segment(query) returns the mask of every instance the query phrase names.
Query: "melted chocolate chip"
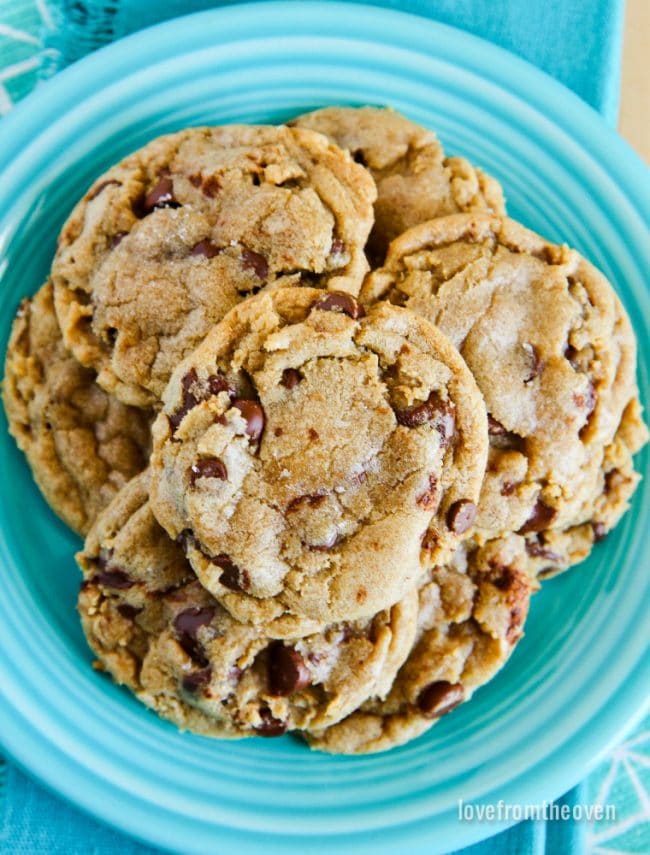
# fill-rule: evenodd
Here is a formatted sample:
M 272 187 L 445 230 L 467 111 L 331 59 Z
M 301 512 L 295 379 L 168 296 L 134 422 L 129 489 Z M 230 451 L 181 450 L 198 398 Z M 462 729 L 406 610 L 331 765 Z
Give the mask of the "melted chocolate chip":
M 269 269 L 267 260 L 263 255 L 248 249 L 242 250 L 242 266 L 246 269 L 251 269 L 260 280 L 266 280 L 269 273 Z
M 267 707 L 262 707 L 259 712 L 261 722 L 255 730 L 260 736 L 267 737 L 274 737 L 283 735 L 287 729 L 287 723 L 279 719 L 274 718 L 271 712 Z
M 432 512 L 436 511 L 440 503 L 441 494 L 438 488 L 438 480 L 436 476 L 430 473 L 429 478 L 429 486 L 423 493 L 416 498 L 417 505 L 427 511 Z
M 477 515 L 477 506 L 471 501 L 464 498 L 453 503 L 450 507 L 447 513 L 447 524 L 450 530 L 457 534 L 463 534 L 471 527 L 475 520 Z
M 223 570 L 219 578 L 219 582 L 226 587 L 232 590 L 241 592 L 247 590 L 250 585 L 250 577 L 247 570 L 239 568 L 227 554 L 221 554 L 211 559 L 212 563 Z
M 437 681 L 428 685 L 421 690 L 417 699 L 417 705 L 423 715 L 429 718 L 438 718 L 450 712 L 464 700 L 464 690 L 462 684 L 453 684 L 446 681 Z
M 167 174 L 161 174 L 157 183 L 146 195 L 142 204 L 142 209 L 145 216 L 157 209 L 168 207 L 176 208 L 180 206 L 174 196 L 172 178 Z
M 204 667 L 208 667 L 208 661 L 204 650 L 197 637 L 200 628 L 209 624 L 213 619 L 215 612 L 214 607 L 191 607 L 179 613 L 175 618 L 173 622 L 178 641 L 181 646 L 190 657 Z
M 117 612 L 125 618 L 130 620 L 134 620 L 137 615 L 142 611 L 142 607 L 138 607 L 125 603 L 117 606 Z
M 594 542 L 599 542 L 603 540 L 606 536 L 608 532 L 606 525 L 602 522 L 596 522 L 592 521 L 592 530 L 593 534 Z
M 246 422 L 246 432 L 250 439 L 255 442 L 259 440 L 264 430 L 265 420 L 264 412 L 260 404 L 256 401 L 250 399 L 236 398 L 232 401 L 233 407 L 237 408 Z
M 501 436 L 506 435 L 507 431 L 503 424 L 502 424 L 488 413 L 488 429 L 489 435 L 494 436 Z
M 366 313 L 364 307 L 351 295 L 345 292 L 331 291 L 326 294 L 317 301 L 313 308 L 323 311 L 327 311 L 343 313 L 356 320 L 365 317 Z
M 220 254 L 224 249 L 215 245 L 210 240 L 206 239 L 199 242 L 193 246 L 190 252 L 190 256 L 201 256 L 210 259 Z
M 339 238 L 334 238 L 331 245 L 330 250 L 330 255 L 335 256 L 340 256 L 345 252 L 346 248 L 345 243 Z
M 303 656 L 294 648 L 286 645 L 281 641 L 275 641 L 268 647 L 268 678 L 269 690 L 272 695 L 287 696 L 308 686 L 311 682 L 311 674 L 304 661 Z
M 200 381 L 196 369 L 192 368 L 181 380 L 182 392 L 182 402 L 180 408 L 167 418 L 174 434 L 180 424 L 189 411 L 202 401 L 223 391 L 227 391 L 231 397 L 234 393 L 225 377 L 219 373 L 209 376 L 206 381 Z
M 283 371 L 281 382 L 282 385 L 289 390 L 292 390 L 302 382 L 303 376 L 299 370 L 292 368 L 288 368 Z
M 196 481 L 200 478 L 214 478 L 222 480 L 227 480 L 228 474 L 226 466 L 219 458 L 212 457 L 201 459 L 191 466 L 189 473 L 190 486 L 194 488 Z
M 193 694 L 204 688 L 210 682 L 212 674 L 212 670 L 209 666 L 199 670 L 195 671 L 183 677 L 182 682 L 182 687 L 184 691 Z
M 558 563 L 562 560 L 560 555 L 554 552 L 537 539 L 526 539 L 525 545 L 526 551 L 531 557 L 540 558 L 554 563 Z
M 99 571 L 92 580 L 104 586 L 119 590 L 125 590 L 131 588 L 134 584 L 134 580 L 132 580 L 124 570 L 110 565 L 110 567 Z
M 299 509 L 302 505 L 307 504 L 312 507 L 317 507 L 322 504 L 326 497 L 325 491 L 321 493 L 311 494 L 305 494 L 295 497 L 289 501 L 285 509 L 285 513 L 290 513 Z
M 524 343 L 523 347 L 529 355 L 531 363 L 529 373 L 524 379 L 524 383 L 527 384 L 540 375 L 544 367 L 544 365 L 535 346 L 530 343 Z
M 196 369 L 192 368 L 188 373 L 184 375 L 181 381 L 182 390 L 183 390 L 181 407 L 168 417 L 168 420 L 173 433 L 175 432 L 185 416 L 189 411 L 200 402 L 192 390 L 198 382 L 198 377 Z
M 418 427 L 427 423 L 431 423 L 440 435 L 443 445 L 447 444 L 452 437 L 455 427 L 455 418 L 453 405 L 449 401 L 444 401 L 436 391 L 432 391 L 427 400 L 421 403 L 404 408 L 395 410 L 395 414 L 399 424 L 411 428 Z
M 557 515 L 557 510 L 549 506 L 543 501 L 539 496 L 529 518 L 519 530 L 518 533 L 523 534 L 531 532 L 539 532 L 545 530 L 553 522 Z
M 103 190 L 107 187 L 113 185 L 118 186 L 122 186 L 120 181 L 113 179 L 109 179 L 101 182 L 93 188 L 91 190 L 85 199 L 89 202 L 93 200 L 100 195 Z

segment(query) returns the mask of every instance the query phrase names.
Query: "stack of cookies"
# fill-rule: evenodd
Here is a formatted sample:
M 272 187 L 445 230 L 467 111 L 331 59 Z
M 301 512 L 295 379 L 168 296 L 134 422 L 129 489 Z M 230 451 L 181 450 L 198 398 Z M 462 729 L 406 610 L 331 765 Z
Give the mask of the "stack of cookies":
M 3 392 L 10 427 L 46 500 L 65 522 L 87 538 L 77 559 L 83 573 L 78 610 L 97 664 L 152 709 L 184 729 L 215 737 L 272 736 L 295 730 L 314 748 L 343 754 L 381 751 L 419 735 L 493 677 L 521 638 L 530 598 L 542 579 L 580 562 L 620 519 L 638 482 L 632 457 L 648 439 L 637 395 L 635 336 L 619 299 L 604 276 L 574 250 L 552 244 L 507 217 L 499 183 L 461 158 L 447 157 L 433 133 L 386 109 L 326 108 L 282 126 L 192 128 L 153 141 L 99 178 L 67 219 L 47 284 L 18 310 L 8 348 Z

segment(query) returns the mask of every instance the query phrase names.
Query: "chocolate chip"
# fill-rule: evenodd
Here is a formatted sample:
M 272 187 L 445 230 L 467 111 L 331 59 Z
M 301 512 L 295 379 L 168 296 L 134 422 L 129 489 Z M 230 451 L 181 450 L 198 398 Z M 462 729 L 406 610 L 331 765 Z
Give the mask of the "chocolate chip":
M 180 408 L 167 418 L 174 434 L 180 424 L 189 411 L 202 401 L 223 391 L 227 391 L 231 397 L 234 393 L 225 377 L 219 373 L 209 376 L 207 381 L 200 381 L 196 369 L 192 368 L 181 380 L 182 392 L 182 402 Z
M 507 431 L 503 424 L 502 424 L 488 413 L 488 431 L 491 436 L 500 436 L 505 435 Z
M 544 365 L 535 346 L 527 342 L 523 344 L 524 350 L 529 354 L 531 363 L 529 373 L 523 382 L 527 384 L 540 375 L 544 367 Z
M 219 373 L 208 376 L 207 382 L 209 393 L 215 396 L 224 391 L 228 393 L 232 398 L 235 393 L 225 376 Z
M 185 416 L 189 411 L 200 402 L 192 390 L 198 383 L 198 376 L 195 368 L 193 368 L 183 376 L 181 382 L 182 390 L 183 390 L 181 407 L 168 417 L 168 420 L 173 432 L 175 432 Z
M 299 370 L 292 368 L 288 368 L 283 371 L 281 382 L 282 385 L 289 390 L 293 389 L 302 382 L 303 376 Z
M 443 445 L 447 444 L 452 437 L 455 427 L 455 418 L 453 405 L 449 401 L 444 401 L 436 391 L 432 391 L 427 400 L 419 404 L 395 410 L 395 414 L 399 424 L 411 428 L 418 427 L 430 422 L 440 435 Z
M 477 506 L 471 501 L 464 498 L 453 503 L 450 507 L 447 513 L 447 524 L 450 530 L 457 534 L 463 534 L 471 527 L 475 520 L 477 515 Z
M 608 532 L 606 525 L 602 522 L 596 522 L 592 521 L 592 527 L 594 542 L 599 542 L 603 540 L 606 536 Z
M 111 239 L 111 248 L 113 249 L 117 247 L 128 234 L 129 233 L 125 231 L 121 231 L 114 234 Z
M 247 570 L 239 568 L 227 554 L 221 554 L 211 559 L 211 562 L 222 569 L 223 571 L 219 578 L 219 582 L 226 587 L 232 590 L 241 592 L 247 590 L 250 585 L 250 577 Z
M 182 689 L 191 694 L 197 693 L 199 689 L 203 689 L 210 682 L 212 674 L 212 670 L 209 666 L 199 670 L 195 671 L 183 677 L 182 684 Z
M 287 696 L 308 686 L 311 682 L 311 674 L 304 661 L 303 657 L 295 648 L 284 645 L 282 641 L 275 641 L 268 647 L 268 676 L 269 690 L 272 695 Z
M 161 173 L 157 183 L 146 195 L 142 204 L 142 209 L 145 215 L 152 213 L 154 209 L 158 209 L 168 207 L 177 208 L 179 204 L 174 196 L 172 179 L 169 174 Z
M 331 291 L 326 294 L 317 301 L 313 308 L 323 311 L 327 311 L 343 313 L 356 320 L 365 317 L 366 313 L 362 305 L 351 295 L 345 292 Z
M 201 459 L 191 466 L 189 473 L 190 486 L 194 488 L 196 481 L 200 478 L 214 478 L 222 480 L 227 480 L 228 474 L 226 466 L 219 458 L 212 457 Z
M 117 612 L 125 618 L 130 620 L 134 620 L 137 615 L 142 611 L 142 608 L 130 605 L 130 604 L 125 603 L 117 606 Z
M 236 398 L 232 401 L 233 407 L 237 408 L 246 422 L 246 432 L 250 439 L 255 442 L 259 440 L 264 430 L 265 420 L 264 412 L 260 404 L 256 401 L 250 399 Z
M 259 710 L 261 722 L 255 730 L 260 736 L 267 737 L 274 737 L 283 735 L 287 729 L 287 723 L 279 719 L 274 718 L 271 712 L 268 708 L 264 707 Z
M 502 486 L 500 492 L 502 496 L 508 496 L 513 494 L 517 485 L 513 482 L 505 481 Z
M 173 622 L 178 641 L 185 652 L 202 666 L 207 667 L 208 661 L 204 650 L 197 637 L 198 631 L 201 627 L 210 624 L 216 611 L 213 607 L 191 607 L 177 614 Z
M 538 540 L 526 539 L 525 546 L 527 552 L 531 557 L 540 558 L 555 563 L 559 563 L 562 559 L 560 555 L 554 552 Z
M 312 442 L 314 442 L 320 438 L 318 432 L 313 428 L 309 428 L 307 432 L 309 437 Z
M 440 491 L 438 488 L 438 480 L 436 476 L 430 473 L 429 478 L 429 486 L 421 495 L 416 498 L 417 505 L 427 511 L 431 512 L 435 512 L 439 506 L 441 495 Z
M 557 510 L 549 506 L 543 501 L 539 496 L 528 519 L 518 531 L 519 535 L 531 532 L 538 532 L 547 529 L 557 516 Z
M 321 505 L 326 497 L 325 491 L 320 493 L 312 494 L 303 494 L 292 499 L 286 505 L 285 513 L 290 513 L 299 509 L 302 505 L 307 504 L 312 507 L 317 507 Z
M 438 718 L 450 712 L 464 700 L 464 690 L 462 684 L 453 684 L 446 681 L 437 681 L 428 685 L 421 690 L 417 699 L 417 704 L 422 714 L 428 718 Z
M 97 185 L 93 188 L 91 190 L 86 197 L 86 200 L 89 202 L 93 200 L 107 187 L 111 185 L 122 186 L 120 181 L 114 179 L 110 179 L 102 182 Z
M 112 566 L 108 569 L 102 570 L 96 574 L 93 580 L 103 586 L 119 590 L 125 590 L 131 588 L 134 584 L 134 580 L 132 580 L 124 570 Z
M 249 249 L 242 250 L 242 266 L 246 269 L 251 269 L 260 280 L 264 280 L 268 277 L 269 269 L 267 259 L 262 255 Z
M 330 250 L 330 255 L 335 256 L 339 256 L 343 254 L 346 250 L 346 246 L 344 242 L 339 238 L 334 238 L 331 245 Z
M 223 247 L 218 247 L 209 240 L 208 239 L 197 242 L 192 248 L 190 252 L 190 256 L 201 256 L 209 259 L 218 255 L 223 251 Z

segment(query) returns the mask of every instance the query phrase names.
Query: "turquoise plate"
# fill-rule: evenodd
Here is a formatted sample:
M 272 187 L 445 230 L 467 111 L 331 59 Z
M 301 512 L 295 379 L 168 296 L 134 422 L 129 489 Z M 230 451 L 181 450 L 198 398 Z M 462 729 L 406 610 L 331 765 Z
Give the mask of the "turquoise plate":
M 534 601 L 526 635 L 506 669 L 473 699 L 412 744 L 379 756 L 352 758 L 317 755 L 293 738 L 223 743 L 180 734 L 93 670 L 74 610 L 79 578 L 72 556 L 79 543 L 47 509 L 11 439 L 1 430 L 0 449 L 3 487 L 0 499 L 0 730 L 6 751 L 37 778 L 85 810 L 150 843 L 188 853 L 213 851 L 245 853 L 378 852 L 434 853 L 459 847 L 498 831 L 499 825 L 459 823 L 457 801 L 533 803 L 556 797 L 577 782 L 639 716 L 650 677 L 646 660 L 650 489 L 645 480 L 626 519 L 583 566 L 547 584 Z M 73 66 L 29 98 L 0 125 L 0 316 L 3 347 L 18 298 L 36 290 L 47 273 L 58 231 L 76 199 L 103 169 L 152 137 L 189 124 L 276 121 L 326 103 L 390 104 L 438 132 L 448 152 L 467 156 L 503 181 L 511 213 L 550 238 L 571 242 L 610 276 L 630 312 L 642 346 L 640 382 L 647 401 L 650 300 L 645 278 L 650 267 L 648 230 L 650 188 L 645 167 L 589 107 L 541 72 L 496 47 L 447 27 L 398 13 L 343 4 L 272 4 L 221 9 L 175 21 L 126 39 Z

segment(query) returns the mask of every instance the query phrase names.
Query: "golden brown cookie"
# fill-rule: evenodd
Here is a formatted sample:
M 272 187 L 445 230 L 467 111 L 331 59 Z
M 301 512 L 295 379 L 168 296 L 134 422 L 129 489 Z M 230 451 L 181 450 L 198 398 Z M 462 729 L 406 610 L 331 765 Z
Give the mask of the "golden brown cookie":
M 480 547 L 462 545 L 450 565 L 433 569 L 419 591 L 419 611 L 415 645 L 399 672 L 387 697 L 370 699 L 351 715 L 334 726 L 320 730 L 310 727 L 306 738 L 312 748 L 333 753 L 356 754 L 384 751 L 421 735 L 443 716 L 471 697 L 475 690 L 489 681 L 504 665 L 521 636 L 528 609 L 532 583 L 527 570 L 527 557 L 522 536 L 510 535 Z
M 376 191 L 369 173 L 318 133 L 285 127 L 233 126 L 188 129 L 152 141 L 101 176 L 74 210 L 62 231 L 52 270 L 57 310 L 66 343 L 78 360 L 98 371 L 98 383 L 127 404 L 156 405 L 176 364 L 199 343 L 211 326 L 244 297 L 268 286 L 307 284 L 358 293 L 367 265 L 363 250 L 372 222 L 372 205 Z
M 403 601 L 371 618 L 338 623 L 303 637 L 279 639 L 265 628 L 243 624 L 234 619 L 196 580 L 180 546 L 171 540 L 153 518 L 148 499 L 148 471 L 128 484 L 96 522 L 78 559 L 85 576 L 78 603 L 86 636 L 100 663 L 118 683 L 128 686 L 140 700 L 180 727 L 215 736 L 277 735 L 308 726 L 323 728 L 345 717 L 371 695 L 385 695 L 414 642 L 418 602 L 416 590 L 411 589 Z
M 389 243 L 408 228 L 436 217 L 459 212 L 485 211 L 504 215 L 505 207 L 502 188 L 496 180 L 461 157 L 446 157 L 436 135 L 393 110 L 370 107 L 357 108 L 329 107 L 299 117 L 291 124 L 321 132 L 342 148 L 350 152 L 354 159 L 368 168 L 376 182 L 378 194 L 375 204 L 375 221 L 368 245 L 368 255 L 377 263 L 382 263 Z
M 3 398 L 11 432 L 26 457 L 39 488 L 54 511 L 73 529 L 84 534 L 97 516 L 124 484 L 145 466 L 149 451 L 151 413 L 126 406 L 105 392 L 97 385 L 95 373 L 79 364 L 65 349 L 54 310 L 51 283 L 46 283 L 33 298 L 22 302 L 14 321 L 6 355 Z
M 560 532 L 593 522 L 598 530 L 615 522 L 633 489 L 636 478 L 627 476 L 628 489 L 615 500 L 619 510 L 613 515 L 596 508 L 598 497 L 606 493 L 607 455 L 621 456 L 625 450 L 611 448 L 625 412 L 636 412 L 636 427 L 620 434 L 617 444 L 628 447 L 627 469 L 631 468 L 631 454 L 646 441 L 637 406 L 635 338 L 623 306 L 605 277 L 575 251 L 551 243 L 509 219 L 478 214 L 450 216 L 413 228 L 392 243 L 384 268 L 369 275 L 362 296 L 367 303 L 382 298 L 406 307 L 433 322 L 454 342 L 474 375 L 485 399 L 489 415 L 490 453 L 473 536 L 479 542 L 515 531 L 527 536 L 532 551 L 546 548 L 546 531 Z
M 164 395 L 164 409 L 154 424 L 151 497 L 153 512 L 172 538 L 182 537 L 190 560 L 202 584 L 238 619 L 262 624 L 289 615 L 325 622 L 366 617 L 398 601 L 429 564 L 447 560 L 472 522 L 484 467 L 487 439 L 484 404 L 469 371 L 451 344 L 431 325 L 409 312 L 383 303 L 365 312 L 350 294 L 287 287 L 255 296 L 233 310 L 176 370 Z

